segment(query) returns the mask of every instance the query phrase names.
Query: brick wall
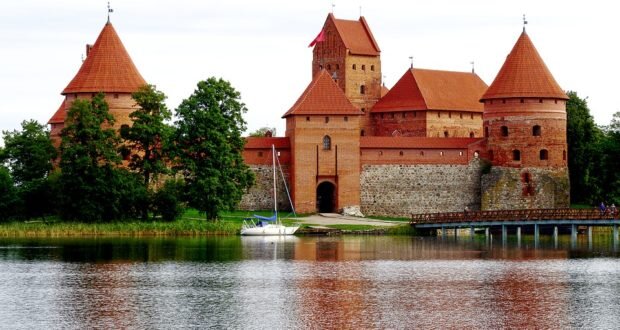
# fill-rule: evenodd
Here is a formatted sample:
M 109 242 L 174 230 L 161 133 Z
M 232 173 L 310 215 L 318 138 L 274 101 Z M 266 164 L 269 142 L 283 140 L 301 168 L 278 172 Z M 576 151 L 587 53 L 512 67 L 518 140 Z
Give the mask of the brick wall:
M 490 173 L 483 175 L 481 181 L 481 209 L 488 210 L 543 208 L 565 208 L 570 206 L 568 168 L 547 169 L 543 168 L 522 168 L 492 167 Z
M 363 165 L 361 177 L 361 210 L 366 215 L 383 215 L 401 217 L 407 217 L 413 213 L 441 212 L 450 211 L 461 211 L 467 206 L 474 211 L 480 208 L 480 178 L 481 160 L 475 159 L 465 165 Z

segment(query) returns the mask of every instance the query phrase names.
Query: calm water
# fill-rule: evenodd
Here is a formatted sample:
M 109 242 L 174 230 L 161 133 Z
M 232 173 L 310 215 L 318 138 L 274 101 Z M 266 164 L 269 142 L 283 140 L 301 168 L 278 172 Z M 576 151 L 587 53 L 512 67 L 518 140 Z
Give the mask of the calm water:
M 530 239 L 519 245 L 511 239 L 504 248 L 501 242 L 495 242 L 428 238 L 390 237 L 251 238 L 229 237 L 185 239 L 0 239 L 0 327 L 32 329 L 55 328 L 214 328 L 226 329 L 355 328 L 521 328 L 592 328 L 607 329 L 620 327 L 620 255 L 609 236 L 596 235 L 591 245 L 582 237 L 574 248 L 564 237 L 557 246 L 548 240 L 542 242 L 540 249 L 534 249 Z

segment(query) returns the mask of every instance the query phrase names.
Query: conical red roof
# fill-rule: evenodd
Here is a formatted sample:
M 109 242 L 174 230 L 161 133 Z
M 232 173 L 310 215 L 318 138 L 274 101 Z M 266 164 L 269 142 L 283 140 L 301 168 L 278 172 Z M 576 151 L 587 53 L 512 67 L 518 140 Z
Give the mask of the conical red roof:
M 527 97 L 568 99 L 568 97 L 555 80 L 534 46 L 528 35 L 524 31 L 521 35 L 510 53 L 495 79 L 481 99 L 481 100 L 502 98 L 518 98 Z
M 283 119 L 291 115 L 361 115 L 364 113 L 352 105 L 340 88 L 336 84 L 327 71 L 322 70 L 312 81 L 296 102 L 283 116 Z
M 49 120 L 46 124 L 51 124 L 64 123 L 66 117 L 65 104 L 65 100 L 63 100 L 59 108 Z
M 146 83 L 134 64 L 111 23 L 109 21 L 104 27 L 77 74 L 64 90 L 61 94 L 88 92 L 125 92 L 130 93 L 135 92 L 138 88 Z

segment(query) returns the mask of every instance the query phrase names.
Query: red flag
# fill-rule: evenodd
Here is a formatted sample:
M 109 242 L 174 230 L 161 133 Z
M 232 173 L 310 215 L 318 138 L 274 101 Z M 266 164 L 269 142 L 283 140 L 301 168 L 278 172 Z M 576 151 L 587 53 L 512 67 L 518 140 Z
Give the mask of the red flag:
M 314 40 L 310 43 L 308 47 L 312 47 L 313 46 L 317 43 L 319 42 L 323 42 L 325 40 L 324 31 L 325 30 L 321 30 L 321 31 Z

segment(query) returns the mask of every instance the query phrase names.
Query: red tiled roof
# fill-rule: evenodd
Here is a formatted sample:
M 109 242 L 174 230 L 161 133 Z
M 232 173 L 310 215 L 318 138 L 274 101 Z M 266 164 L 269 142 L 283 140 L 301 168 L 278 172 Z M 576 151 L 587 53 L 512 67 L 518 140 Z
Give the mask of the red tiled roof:
M 63 100 L 59 108 L 49 120 L 47 124 L 65 123 L 64 122 L 66 117 L 65 104 L 65 100 Z
M 330 13 L 327 18 L 334 21 L 336 28 L 346 47 L 352 55 L 365 55 L 376 56 L 380 54 L 380 50 L 364 17 L 362 16 L 358 21 L 350 20 L 337 19 Z
M 541 97 L 550 98 L 569 99 L 557 83 L 537 51 L 529 37 L 524 30 L 516 43 L 493 82 L 481 99 L 481 100 L 501 98 Z
M 298 115 L 361 115 L 364 113 L 353 106 L 342 91 L 333 80 L 327 71 L 322 70 L 312 81 L 296 102 L 281 118 L 285 118 L 293 114 Z
M 276 149 L 290 149 L 290 141 L 288 137 L 246 137 L 246 143 L 244 149 L 260 149 L 271 148 L 272 145 L 274 145 Z
M 389 149 L 435 149 L 466 149 L 471 144 L 481 140 L 484 138 L 444 138 L 422 137 L 389 137 L 367 136 L 362 136 L 360 139 L 360 148 Z
M 64 90 L 62 94 L 86 92 L 125 92 L 130 93 L 135 91 L 141 86 L 147 84 L 138 71 L 122 43 L 111 23 L 108 22 L 104 27 L 77 74 Z
M 417 110 L 455 110 L 477 112 L 483 112 L 483 106 L 478 100 L 488 87 L 475 73 L 419 69 L 409 69 L 386 95 L 372 108 L 372 112 L 406 111 Z

